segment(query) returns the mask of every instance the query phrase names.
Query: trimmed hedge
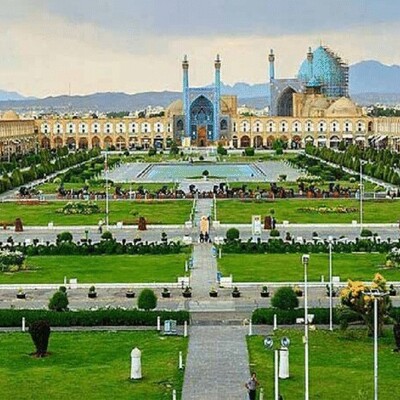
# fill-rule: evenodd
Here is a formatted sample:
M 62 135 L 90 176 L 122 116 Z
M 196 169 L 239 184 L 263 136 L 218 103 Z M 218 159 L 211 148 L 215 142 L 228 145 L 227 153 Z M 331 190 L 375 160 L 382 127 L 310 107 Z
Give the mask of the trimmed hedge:
M 292 310 L 281 310 L 274 308 L 259 308 L 254 311 L 252 315 L 252 324 L 263 324 L 272 325 L 273 323 L 274 314 L 276 314 L 278 323 L 279 324 L 291 325 L 296 323 L 296 318 L 304 318 L 304 309 L 300 308 Z M 329 324 L 329 308 L 312 308 L 308 309 L 308 314 L 314 314 L 313 324 Z M 389 312 L 389 316 L 395 320 L 400 322 L 400 308 L 392 308 Z M 338 310 L 333 308 L 333 324 L 340 324 Z M 352 316 L 351 318 L 347 317 L 347 322 L 352 322 L 361 321 L 358 317 Z
M 4 310 L 0 310 L 0 327 L 21 327 L 22 317 L 25 317 L 28 326 L 35 321 L 40 320 L 45 320 L 49 322 L 52 327 L 89 326 L 157 326 L 157 316 L 161 317 L 161 323 L 169 319 L 176 320 L 178 324 L 183 325 L 184 321 L 189 321 L 190 315 L 188 311 L 143 311 L 135 309 L 131 310 L 115 309 L 102 309 L 94 311 L 75 311 L 59 312 L 44 310 L 14 310 L 8 309 Z

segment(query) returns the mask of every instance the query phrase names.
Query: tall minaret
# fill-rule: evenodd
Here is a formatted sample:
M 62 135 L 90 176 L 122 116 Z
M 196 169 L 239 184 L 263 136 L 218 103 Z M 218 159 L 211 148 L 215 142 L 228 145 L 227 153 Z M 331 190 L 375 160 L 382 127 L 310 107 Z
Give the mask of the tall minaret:
M 269 60 L 269 72 L 270 82 L 275 79 L 275 68 L 274 64 L 275 60 L 275 56 L 272 48 L 270 51 L 270 53 L 268 58 Z
M 182 91 L 183 99 L 183 103 L 184 125 L 184 135 L 186 136 L 190 136 L 190 123 L 189 100 L 189 77 L 188 73 L 189 67 L 189 63 L 186 55 L 185 54 L 182 62 L 183 78 L 183 87 Z
M 313 53 L 311 47 L 309 47 L 307 55 L 308 67 L 308 71 L 309 79 L 310 81 L 313 77 Z
M 220 99 L 221 95 L 220 90 L 220 76 L 221 62 L 219 54 L 217 54 L 214 64 L 215 68 L 215 85 L 214 108 L 214 124 L 213 141 L 217 141 L 219 138 L 219 126 L 220 120 L 219 122 L 220 110 Z

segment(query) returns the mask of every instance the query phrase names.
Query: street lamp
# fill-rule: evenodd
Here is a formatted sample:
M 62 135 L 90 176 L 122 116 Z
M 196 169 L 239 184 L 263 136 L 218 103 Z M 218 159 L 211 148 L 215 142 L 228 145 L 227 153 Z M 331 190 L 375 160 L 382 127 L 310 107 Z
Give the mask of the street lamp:
M 305 332 L 304 338 L 305 354 L 305 400 L 309 400 L 309 357 L 308 334 L 308 299 L 307 276 L 307 269 L 310 257 L 308 254 L 303 254 L 302 259 L 302 263 L 304 267 L 304 310 L 305 314 L 304 318 Z
M 363 195 L 364 191 L 363 186 L 363 175 L 362 166 L 366 164 L 367 164 L 367 162 L 363 160 L 360 160 L 360 231 L 362 231 L 363 227 Z
M 289 359 L 288 348 L 290 344 L 290 339 L 287 337 L 283 337 L 280 342 L 282 348 L 274 350 L 274 400 L 279 400 L 279 378 L 283 379 L 287 379 L 289 376 Z M 271 350 L 273 349 L 274 342 L 271 337 L 264 338 L 264 345 L 266 349 Z M 279 355 L 281 351 L 281 356 Z
M 371 290 L 361 292 L 365 295 L 371 296 L 374 301 L 374 400 L 378 400 L 378 298 L 382 299 L 386 296 L 388 296 L 388 293 L 380 291 L 379 289 L 369 289 Z
M 333 294 L 332 271 L 333 267 L 332 266 L 332 243 L 333 239 L 330 235 L 328 239 L 329 241 L 329 312 L 330 310 L 329 315 L 330 319 L 329 326 L 330 331 L 334 330 L 333 329 Z
M 104 163 L 105 173 L 106 195 L 106 213 L 105 218 L 107 232 L 109 229 L 109 202 L 108 183 L 108 148 L 107 146 L 105 153 L 105 159 Z

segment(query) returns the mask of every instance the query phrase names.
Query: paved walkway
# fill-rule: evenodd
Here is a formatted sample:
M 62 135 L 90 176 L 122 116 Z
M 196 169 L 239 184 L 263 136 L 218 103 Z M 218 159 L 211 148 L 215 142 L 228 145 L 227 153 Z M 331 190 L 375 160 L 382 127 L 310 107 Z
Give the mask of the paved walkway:
M 197 299 L 209 299 L 209 292 L 213 286 L 216 290 L 216 285 L 217 263 L 216 258 L 212 256 L 212 244 L 200 243 L 202 244 L 195 244 L 193 254 L 193 268 L 191 274 L 191 285 L 194 293 Z
M 219 400 L 223 399 L 236 400 L 243 400 L 246 395 L 244 384 L 249 377 L 248 354 L 245 338 L 246 328 L 234 326 L 191 326 L 190 333 L 189 349 L 186 366 L 182 396 L 182 400 Z

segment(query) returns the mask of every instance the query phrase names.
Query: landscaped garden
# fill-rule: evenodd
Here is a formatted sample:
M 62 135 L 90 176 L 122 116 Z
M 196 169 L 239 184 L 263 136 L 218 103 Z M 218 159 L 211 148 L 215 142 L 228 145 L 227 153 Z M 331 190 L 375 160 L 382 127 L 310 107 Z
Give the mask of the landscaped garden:
M 274 216 L 279 224 L 286 219 L 291 223 L 350 223 L 354 220 L 359 220 L 359 201 L 354 199 L 280 199 L 276 200 L 219 200 L 217 203 L 217 219 L 223 223 L 245 223 L 250 224 L 252 215 L 260 215 L 263 217 L 271 214 L 271 208 L 275 212 Z M 400 202 L 393 200 L 364 200 L 363 205 L 363 219 L 364 223 L 397 223 L 400 217 Z
M 304 270 L 301 261 L 301 254 L 223 254 L 222 258 L 218 260 L 219 269 L 225 277 L 232 274 L 235 282 L 299 282 L 304 280 Z M 333 274 L 340 277 L 342 282 L 348 279 L 368 281 L 377 272 L 382 273 L 388 281 L 400 281 L 400 269 L 395 267 L 389 268 L 385 268 L 386 258 L 386 254 L 366 253 L 362 254 L 358 253 L 333 253 Z M 309 281 L 321 281 L 321 275 L 324 275 L 326 281 L 329 279 L 329 267 L 328 254 L 311 254 L 308 269 L 308 277 Z
M 150 255 L 101 255 L 81 256 L 77 255 L 39 256 L 28 257 L 25 261 L 28 269 L 22 269 L 17 272 L 0 272 L 0 284 L 53 283 L 61 283 L 65 277 L 70 278 L 77 278 L 79 283 L 117 283 L 172 282 L 176 282 L 178 277 L 184 274 L 185 261 L 188 257 L 188 253 L 178 254 Z
M 354 400 L 372 399 L 374 390 L 373 367 L 373 339 L 367 336 L 365 330 L 361 329 L 331 332 L 318 330 L 309 332 L 309 363 L 310 399 L 335 400 L 339 398 Z M 303 331 L 295 329 L 275 331 L 273 337 L 275 348 L 280 348 L 280 339 L 285 336 L 289 337 L 291 342 L 290 347 L 289 365 L 290 379 L 280 380 L 280 392 L 284 399 L 300 399 L 304 397 L 304 356 Z M 398 377 L 400 373 L 399 353 L 395 353 L 391 350 L 396 347 L 392 332 L 387 330 L 383 337 L 379 339 L 379 399 L 384 400 L 391 400 L 397 398 Z M 273 398 L 274 383 L 274 356 L 273 351 L 265 349 L 263 342 L 264 337 L 258 336 L 248 337 L 248 344 L 250 359 L 250 368 L 256 372 L 266 398 Z
M 105 216 L 105 201 L 98 201 L 95 203 L 99 206 L 100 212 L 88 215 L 80 214 L 65 214 L 59 211 L 68 203 L 64 201 L 55 201 L 53 202 L 36 202 L 31 204 L 23 203 L 2 203 L 0 207 L 0 223 L 13 225 L 16 218 L 21 218 L 24 225 L 29 225 L 42 226 L 52 222 L 56 225 L 62 225 L 66 226 L 77 225 L 97 225 L 100 220 L 104 220 Z M 193 202 L 188 200 L 170 201 L 109 201 L 109 221 L 111 225 L 121 221 L 125 224 L 137 224 L 140 216 L 144 217 L 148 224 L 182 224 L 189 219 L 190 213 Z
M 178 369 L 178 355 L 181 350 L 186 357 L 187 339 L 180 337 L 166 337 L 154 332 L 114 332 L 88 332 L 70 333 L 52 332 L 50 336 L 49 349 L 50 355 L 44 358 L 37 358 L 30 355 L 35 348 L 29 335 L 20 333 L 1 333 L 0 338 L 2 353 L 0 360 L 0 374 L 1 398 L 18 400 L 27 399 L 54 399 L 67 398 L 71 400 L 92 399 L 124 398 L 153 400 L 172 399 L 172 389 L 177 390 L 178 399 L 182 390 L 183 372 Z M 142 380 L 130 381 L 130 353 L 135 346 L 142 351 Z

